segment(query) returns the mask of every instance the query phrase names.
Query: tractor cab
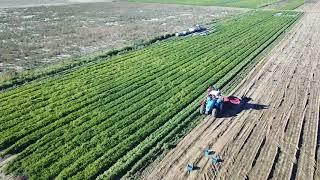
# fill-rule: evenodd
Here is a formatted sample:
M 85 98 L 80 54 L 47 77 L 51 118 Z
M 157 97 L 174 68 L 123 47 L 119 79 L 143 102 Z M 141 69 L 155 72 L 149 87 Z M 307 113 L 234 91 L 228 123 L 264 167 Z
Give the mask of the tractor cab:
M 201 100 L 200 111 L 201 114 L 212 115 L 215 117 L 217 117 L 221 115 L 225 110 L 224 108 L 230 106 L 224 106 L 230 104 L 235 105 L 239 105 L 241 100 L 240 99 L 233 96 L 226 97 L 221 95 L 221 91 L 213 88 L 209 88 L 208 90 L 208 94 L 206 96 L 202 102 Z

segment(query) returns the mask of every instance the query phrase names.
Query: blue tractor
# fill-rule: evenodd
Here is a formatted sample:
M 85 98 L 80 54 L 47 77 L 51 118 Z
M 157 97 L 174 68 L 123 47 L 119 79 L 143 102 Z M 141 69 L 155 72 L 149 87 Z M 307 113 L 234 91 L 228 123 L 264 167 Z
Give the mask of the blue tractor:
M 200 109 L 200 113 L 203 114 L 209 115 L 210 114 L 214 116 L 214 117 L 218 117 L 222 112 L 223 111 L 224 97 L 222 96 L 221 95 L 219 90 L 215 90 L 211 88 L 209 88 L 208 91 L 208 93 L 204 100 L 201 103 Z

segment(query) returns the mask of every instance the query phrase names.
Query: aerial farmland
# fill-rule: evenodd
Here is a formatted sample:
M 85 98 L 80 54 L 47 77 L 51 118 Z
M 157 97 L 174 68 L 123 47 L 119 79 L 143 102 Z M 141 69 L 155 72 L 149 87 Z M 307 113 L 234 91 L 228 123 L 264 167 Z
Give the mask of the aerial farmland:
M 75 0 L 33 1 L 16 0 L 0 2 L 0 179 L 80 179 L 175 179 L 320 179 L 320 91 L 320 21 L 320 1 L 282 0 L 197 0 L 193 1 L 167 0 L 131 0 L 107 1 Z

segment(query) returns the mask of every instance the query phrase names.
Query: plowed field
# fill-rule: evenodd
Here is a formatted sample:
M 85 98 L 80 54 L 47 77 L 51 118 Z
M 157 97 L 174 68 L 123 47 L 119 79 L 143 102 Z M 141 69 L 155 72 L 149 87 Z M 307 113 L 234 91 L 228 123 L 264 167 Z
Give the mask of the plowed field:
M 243 104 L 239 112 L 228 117 L 215 119 L 209 116 L 189 134 L 171 151 L 158 163 L 145 171 L 145 179 L 271 179 L 320 179 L 320 151 L 319 147 L 320 139 L 319 133 L 320 99 L 320 22 L 320 1 L 307 3 L 304 7 L 305 15 L 288 34 L 285 38 L 250 74 L 238 87 L 233 94 L 239 97 L 246 97 L 248 101 Z M 207 147 L 217 152 L 223 160 L 219 167 L 214 168 L 208 158 L 204 156 L 203 151 Z M 188 174 L 186 168 L 188 163 L 193 163 L 199 168 Z

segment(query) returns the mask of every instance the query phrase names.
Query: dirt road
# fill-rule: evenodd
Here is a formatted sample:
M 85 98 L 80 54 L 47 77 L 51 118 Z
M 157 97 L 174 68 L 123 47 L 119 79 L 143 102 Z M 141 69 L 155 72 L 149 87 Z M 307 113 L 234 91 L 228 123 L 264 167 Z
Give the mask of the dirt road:
M 283 40 L 270 54 L 249 76 L 234 92 L 235 96 L 251 98 L 251 100 L 243 105 L 242 111 L 235 115 L 230 117 L 215 119 L 208 117 L 189 134 L 153 168 L 145 173 L 144 179 L 265 179 L 320 179 L 320 126 L 319 121 L 320 109 L 320 1 L 309 3 L 302 8 L 305 12 L 304 16 Z M 223 161 L 215 171 L 208 157 L 204 156 L 203 150 L 207 147 L 215 151 L 222 157 Z M 188 175 L 186 165 L 193 162 L 199 168 Z

